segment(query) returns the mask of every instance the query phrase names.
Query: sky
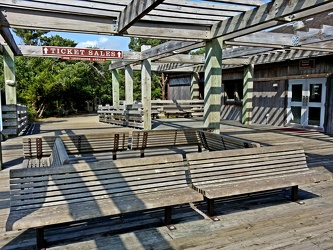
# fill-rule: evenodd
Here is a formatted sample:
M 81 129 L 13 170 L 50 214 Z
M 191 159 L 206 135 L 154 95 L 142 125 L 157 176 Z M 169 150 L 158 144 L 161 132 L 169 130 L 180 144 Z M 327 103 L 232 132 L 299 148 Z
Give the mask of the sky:
M 101 49 L 119 50 L 124 51 L 129 51 L 128 45 L 130 41 L 130 37 L 108 36 L 104 35 L 84 34 L 78 33 L 56 32 L 51 31 L 46 35 L 49 36 L 53 36 L 58 35 L 64 38 L 68 39 L 73 40 L 77 43 L 78 43 L 76 47 L 81 48 L 91 47 L 95 47 Z M 19 38 L 14 34 L 13 35 L 15 40 L 17 44 L 23 44 L 22 40 Z

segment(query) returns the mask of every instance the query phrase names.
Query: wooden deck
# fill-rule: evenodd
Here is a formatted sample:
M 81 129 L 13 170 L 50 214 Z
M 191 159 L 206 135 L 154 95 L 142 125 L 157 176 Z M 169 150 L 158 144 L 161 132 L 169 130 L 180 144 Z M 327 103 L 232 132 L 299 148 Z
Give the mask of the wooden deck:
M 299 203 L 294 203 L 289 200 L 289 192 L 285 191 L 249 197 L 239 197 L 235 199 L 221 199 L 216 202 L 216 212 L 220 221 L 214 222 L 203 213 L 206 208 L 204 203 L 197 203 L 185 205 L 181 208 L 175 208 L 174 218 L 176 223 L 177 230 L 171 231 L 161 223 L 164 216 L 164 210 L 157 210 L 92 220 L 82 223 L 46 228 L 45 233 L 50 249 L 186 249 L 333 249 L 333 180 L 309 185 L 300 186 Z M 273 145 L 294 142 L 301 142 L 305 149 L 309 167 L 324 166 L 327 170 L 333 172 L 333 137 L 314 131 L 266 126 L 244 126 L 236 122 L 226 121 L 221 123 L 221 132 L 248 140 L 252 140 L 264 145 Z M 0 173 L 0 249 L 34 249 L 35 241 L 35 230 L 30 230 L 9 232 L 5 232 L 4 226 L 9 210 L 9 190 L 8 175 L 10 169 L 21 167 L 22 158 L 22 136 L 2 141 L 4 168 Z M 99 123 L 97 116 L 50 119 L 35 124 L 33 132 L 47 135 L 79 133 L 88 133 L 117 130 L 133 130 L 125 128 Z M 185 127 L 202 127 L 202 122 L 198 119 L 157 120 L 154 124 L 154 129 L 165 129 Z M 145 153 L 146 157 L 157 154 L 173 154 L 177 149 L 162 149 L 157 151 L 149 150 Z M 138 157 L 137 152 L 126 151 L 120 153 L 118 158 Z M 97 160 L 113 156 L 98 155 Z M 197 148 L 193 147 L 185 150 L 196 152 Z

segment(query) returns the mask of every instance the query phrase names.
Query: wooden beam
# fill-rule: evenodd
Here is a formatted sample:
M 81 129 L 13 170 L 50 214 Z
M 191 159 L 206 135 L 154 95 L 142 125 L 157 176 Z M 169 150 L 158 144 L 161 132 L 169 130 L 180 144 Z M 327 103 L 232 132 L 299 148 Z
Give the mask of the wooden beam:
M 261 44 L 274 45 L 281 45 L 279 46 L 286 45 L 292 45 L 292 40 L 294 36 L 293 34 L 278 33 L 270 32 L 258 32 L 250 34 L 240 37 L 238 37 L 224 42 L 227 44 L 231 42 L 231 45 L 234 41 L 235 45 L 237 42 L 242 43 L 250 44 L 250 46 L 260 46 Z
M 13 51 L 14 55 L 21 55 L 20 49 L 18 47 L 13 36 L 10 31 L 9 28 L 1 27 L 0 25 L 0 34 L 5 42 L 7 43 L 2 45 L 8 45 L 12 51 Z
M 109 69 L 112 69 L 123 68 L 128 65 L 138 63 L 143 60 L 151 59 L 152 60 L 156 60 L 165 57 L 173 55 L 176 53 L 180 53 L 187 50 L 188 49 L 193 49 L 193 46 L 202 46 L 202 43 L 189 42 L 179 41 L 169 41 L 150 49 L 144 50 L 146 51 L 141 52 L 140 60 L 129 62 L 117 62 L 110 65 Z
M 83 16 L 75 14 L 63 13 L 57 13 L 41 11 L 37 11 L 25 9 L 19 9 L 9 8 L 0 7 L 0 22 L 1 26 L 9 28 L 35 29 L 42 30 L 50 30 L 73 32 L 89 33 L 110 35 L 112 34 L 116 34 L 116 28 L 115 23 L 116 19 L 112 18 L 103 18 L 95 16 Z M 2 15 L 5 11 L 6 16 Z
M 159 59 L 158 62 L 163 63 L 187 63 L 196 64 L 200 64 L 204 63 L 205 59 L 205 57 L 202 53 L 202 55 L 198 55 L 180 54 L 176 54 L 178 55 L 173 55 L 168 57 Z
M 264 1 L 260 0 L 211 0 L 209 1 L 216 2 L 232 4 L 239 4 L 253 6 L 259 6 L 265 3 Z
M 132 0 L 119 15 L 118 24 L 118 33 L 122 33 L 148 13 L 165 0 Z
M 296 60 L 304 58 L 316 57 L 321 56 L 327 55 L 327 53 L 319 51 L 312 51 L 292 50 L 284 50 L 280 51 L 274 51 L 269 54 L 257 55 L 249 58 L 249 64 L 256 64 L 254 65 L 261 64 L 274 63 L 289 60 Z
M 110 7 L 111 1 L 102 3 L 102 1 L 97 2 L 87 1 L 67 0 L 63 1 L 55 0 L 31 1 L 23 0 L 18 1 L 8 0 L 1 0 L 1 5 L 7 8 L 12 8 L 27 9 L 37 11 L 46 11 L 58 13 L 63 13 L 78 14 L 82 15 L 84 14 L 92 16 L 98 16 L 118 18 L 119 12 L 123 10 L 126 5 L 126 1 L 122 1 L 123 6 L 118 3 L 118 4 L 113 5 L 111 10 Z
M 294 15 L 296 20 L 307 15 L 313 15 L 333 8 L 332 0 L 309 0 L 289 1 L 288 5 L 286 1 L 275 0 L 245 12 L 239 15 L 220 22 L 214 25 L 211 30 L 211 38 L 223 36 L 227 40 L 244 35 L 272 27 L 278 24 L 280 20 L 291 15 Z M 302 10 L 305 13 L 301 14 Z

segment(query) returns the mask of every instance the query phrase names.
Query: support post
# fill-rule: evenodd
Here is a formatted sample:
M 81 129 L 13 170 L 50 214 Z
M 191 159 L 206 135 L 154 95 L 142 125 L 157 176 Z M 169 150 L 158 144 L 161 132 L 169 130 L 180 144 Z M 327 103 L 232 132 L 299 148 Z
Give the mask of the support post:
M 191 83 L 191 100 L 198 100 L 200 99 L 199 84 L 199 74 L 197 72 L 193 72 L 192 74 Z
M 143 60 L 141 66 L 141 73 L 142 95 L 141 97 L 143 109 L 143 118 L 144 124 L 143 129 L 145 130 L 149 130 L 152 128 L 151 109 L 151 60 L 149 59 L 147 60 Z M 144 45 L 141 47 L 141 51 L 144 51 L 152 47 L 149 45 Z
M 206 43 L 206 50 L 205 73 L 204 100 L 204 126 L 207 127 L 212 128 L 214 133 L 220 133 L 220 121 L 221 99 L 222 70 L 222 48 L 223 42 L 222 38 L 216 38 Z
M 113 71 L 112 69 L 112 86 L 113 106 L 116 106 L 120 104 L 119 93 L 119 75 L 118 70 L 114 69 Z
M 254 66 L 255 65 L 251 64 L 244 67 L 244 72 L 243 93 L 243 99 L 242 120 L 242 124 L 249 125 L 253 124 L 252 123 L 252 119 L 253 99 L 253 84 L 254 70 Z
M 125 68 L 125 98 L 126 104 L 133 104 L 133 69 L 132 65 L 127 65 Z
M 14 60 L 14 55 L 9 46 L 5 45 L 7 46 L 3 46 L 3 50 L 4 70 L 5 90 L 6 100 L 6 105 L 15 104 L 17 104 L 16 91 L 15 67 Z

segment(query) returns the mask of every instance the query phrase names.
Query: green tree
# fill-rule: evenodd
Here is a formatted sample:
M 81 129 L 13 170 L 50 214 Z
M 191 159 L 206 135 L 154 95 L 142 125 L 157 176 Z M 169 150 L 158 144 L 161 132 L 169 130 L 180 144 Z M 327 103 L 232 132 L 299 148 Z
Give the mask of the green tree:
M 44 39 L 46 39 L 48 38 L 44 35 L 48 33 L 48 31 L 35 30 L 19 29 L 13 29 L 13 30 L 16 34 L 16 35 L 22 39 L 24 44 L 27 45 L 32 45 L 39 46 L 44 45 Z
M 31 113 L 37 117 L 41 117 L 60 114 L 64 110 L 85 110 L 86 105 L 86 101 L 90 101 L 99 96 L 105 102 L 110 103 L 111 97 L 111 73 L 108 69 L 109 63 L 101 63 L 86 61 L 64 61 L 58 58 L 16 57 L 16 72 L 18 101 L 27 104 Z M 45 32 L 40 32 L 24 30 L 14 30 L 23 39 L 26 44 L 34 45 L 74 47 L 76 43 L 70 39 L 65 39 L 58 35 L 47 37 Z
M 155 47 L 167 41 L 165 40 L 154 39 L 144 38 L 131 38 L 129 45 L 129 50 L 140 52 L 141 50 L 141 46 L 144 45 L 151 45 L 151 47 Z M 161 96 L 163 84 L 161 78 L 162 80 L 161 75 L 160 73 L 152 72 L 152 91 L 151 98 L 153 99 L 157 99 L 161 98 L 163 99 L 165 98 Z M 133 88 L 134 94 L 134 100 L 141 100 L 141 73 L 136 71 L 135 73 L 134 71 L 134 84 Z

